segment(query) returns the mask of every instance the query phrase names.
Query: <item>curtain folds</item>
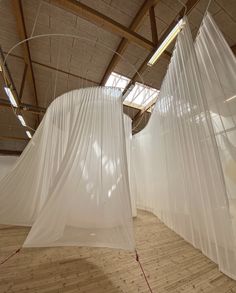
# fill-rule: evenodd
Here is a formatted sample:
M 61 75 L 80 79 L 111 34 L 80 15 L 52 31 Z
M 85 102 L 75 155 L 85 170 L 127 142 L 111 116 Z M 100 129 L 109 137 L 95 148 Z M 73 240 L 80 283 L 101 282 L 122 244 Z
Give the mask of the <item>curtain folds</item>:
M 225 180 L 232 222 L 236 234 L 236 59 L 234 55 L 214 21 L 210 14 L 207 14 L 200 29 L 195 45 L 198 60 L 209 109 L 212 118 L 214 134 L 216 138 L 223 171 Z
M 134 249 L 133 227 L 130 200 L 125 142 L 125 136 L 121 93 L 119 89 L 106 87 L 95 87 L 85 89 L 75 90 L 65 94 L 54 100 L 48 109 L 39 127 L 11 172 L 1 180 L 0 201 L 0 223 L 7 224 L 33 226 L 24 244 L 25 247 L 42 246 L 63 246 L 67 245 L 100 246 L 128 249 Z
M 162 221 L 219 265 L 219 269 L 236 280 L 236 245 L 233 228 L 233 224 L 230 213 L 228 196 L 226 190 L 225 179 L 222 168 L 212 120 L 211 107 L 209 110 L 209 98 L 216 99 L 212 90 L 212 84 L 204 78 L 202 71 L 207 70 L 208 66 L 203 69 L 208 54 L 213 54 L 213 51 L 201 50 L 202 65 L 196 53 L 188 23 L 185 18 L 186 24 L 178 36 L 172 59 L 161 87 L 160 94 L 151 118 L 145 129 L 136 135 L 133 140 L 133 146 L 136 182 L 137 186 L 137 206 L 151 211 L 159 217 Z M 208 25 L 209 18 L 208 14 L 197 38 L 201 38 L 202 30 L 206 33 L 205 37 L 209 42 L 212 37 L 213 43 L 217 41 Z M 233 89 L 230 95 L 235 93 Z M 202 45 L 206 44 L 204 39 Z M 232 72 L 228 72 L 229 77 Z M 208 88 L 206 92 L 206 83 Z

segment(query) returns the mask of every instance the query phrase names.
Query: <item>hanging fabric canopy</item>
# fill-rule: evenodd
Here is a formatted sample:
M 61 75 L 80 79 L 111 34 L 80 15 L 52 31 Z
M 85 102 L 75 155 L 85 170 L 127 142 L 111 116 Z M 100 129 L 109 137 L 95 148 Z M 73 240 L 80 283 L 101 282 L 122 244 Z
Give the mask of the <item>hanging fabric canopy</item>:
M 12 170 L 1 180 L 0 201 L 0 224 L 6 224 L 32 226 L 28 236 L 23 247 L 44 246 L 63 246 L 67 245 L 100 246 L 128 249 L 134 249 L 133 227 L 130 200 L 125 142 L 125 137 L 121 93 L 120 89 L 105 87 L 95 87 L 71 91 L 61 96 L 53 101 L 36 132 Z
M 236 279 L 236 245 L 223 173 L 214 131 L 207 99 L 207 93 L 203 83 L 204 78 L 199 69 L 201 65 L 198 61 L 187 19 L 185 25 L 177 39 L 176 46 L 152 116 L 146 128 L 134 137 L 134 157 L 138 207 L 150 210 L 159 217 L 162 221 L 219 265 L 221 271 Z M 212 33 L 212 26 L 209 28 L 209 18 L 204 21 L 200 32 L 199 39 L 203 31 L 205 32 L 205 40 L 216 42 L 215 37 Z M 204 55 L 214 52 L 201 51 L 202 62 L 208 61 Z M 214 85 L 210 84 L 209 88 L 210 92 Z M 215 99 L 211 92 L 208 96 Z

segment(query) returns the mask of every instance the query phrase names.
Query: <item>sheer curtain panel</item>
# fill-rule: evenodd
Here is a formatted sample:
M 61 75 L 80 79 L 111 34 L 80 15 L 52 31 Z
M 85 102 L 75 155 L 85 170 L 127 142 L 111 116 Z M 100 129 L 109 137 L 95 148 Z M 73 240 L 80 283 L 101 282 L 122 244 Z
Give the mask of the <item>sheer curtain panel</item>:
M 123 116 L 123 108 L 120 89 L 108 87 L 93 87 L 73 91 L 66 93 L 54 100 L 48 109 L 38 129 L 14 167 L 1 181 L 0 200 L 0 223 L 17 225 L 32 226 L 23 247 L 76 245 L 89 246 L 102 246 L 134 250 L 133 226 L 130 199 Z
M 158 99 L 152 116 L 146 128 L 134 137 L 135 172 L 137 188 L 138 207 L 151 211 L 155 214 L 168 226 L 192 244 L 219 265 L 219 269 L 236 280 L 236 260 L 235 255 L 236 249 L 232 221 L 230 214 L 225 182 L 209 108 L 202 76 L 200 70 L 201 66 L 198 61 L 187 19 L 185 19 L 186 24 L 179 34 L 170 64 L 162 85 Z
M 229 204 L 235 235 L 236 235 L 236 59 L 231 49 L 225 40 L 223 36 L 210 14 L 207 14 L 204 19 L 195 43 L 196 52 L 199 63 L 200 69 L 209 109 L 212 119 L 214 132 L 216 139 L 223 170 L 226 186 Z

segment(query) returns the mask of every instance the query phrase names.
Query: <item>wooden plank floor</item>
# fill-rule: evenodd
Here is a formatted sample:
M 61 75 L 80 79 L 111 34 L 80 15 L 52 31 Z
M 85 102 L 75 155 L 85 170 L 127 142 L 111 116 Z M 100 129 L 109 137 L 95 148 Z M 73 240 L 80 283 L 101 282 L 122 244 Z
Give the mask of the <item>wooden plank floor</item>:
M 74 247 L 60 247 L 58 248 L 43 248 L 24 249 L 0 267 L 0 292 L 16 293 L 47 293 L 59 293 L 63 292 L 73 293 L 77 292 L 96 293 L 126 293 L 149 292 L 133 253 L 118 250 Z M 137 246 L 141 262 L 150 282 L 153 292 L 206 292 L 213 293 L 236 292 L 236 282 L 219 272 L 217 266 L 163 224 L 154 216 L 147 212 L 139 211 L 138 217 L 135 221 L 135 231 Z M 21 246 L 28 232 L 28 228 L 0 226 L 0 260 Z

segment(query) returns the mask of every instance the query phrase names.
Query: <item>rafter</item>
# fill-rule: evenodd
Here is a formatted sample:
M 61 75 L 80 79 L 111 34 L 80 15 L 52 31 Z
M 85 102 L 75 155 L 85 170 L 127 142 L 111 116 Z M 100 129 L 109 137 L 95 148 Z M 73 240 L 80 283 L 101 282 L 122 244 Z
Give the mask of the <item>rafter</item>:
M 0 140 L 16 140 L 25 141 L 29 141 L 29 139 L 24 138 L 20 137 L 10 136 L 0 136 Z
M 232 50 L 235 56 L 236 56 L 236 45 L 235 43 L 232 47 L 231 45 L 231 50 Z
M 130 29 L 119 23 L 110 18 L 94 9 L 82 3 L 75 0 L 46 0 L 46 1 L 63 9 L 69 12 L 79 16 L 101 27 L 105 30 L 109 31 L 122 37 L 124 37 L 130 41 L 135 43 L 140 46 L 150 51 L 154 47 L 153 43 L 145 38 L 134 32 Z
M 7 155 L 20 156 L 22 152 L 23 151 L 10 150 L 0 149 L 0 154 L 3 155 Z
M 155 14 L 154 6 L 153 6 L 149 8 L 150 23 L 152 36 L 152 40 L 155 46 L 157 46 L 158 42 L 158 37 L 157 28 Z
M 13 11 L 15 15 L 17 27 L 20 39 L 21 40 L 27 39 L 27 36 L 25 23 L 22 6 L 21 0 L 12 0 L 12 3 Z M 28 65 L 29 75 L 28 74 L 30 84 L 32 84 L 34 93 L 35 100 L 35 104 L 38 105 L 38 101 L 36 87 L 35 79 L 31 60 L 31 56 L 28 42 L 23 42 L 25 43 L 22 43 L 24 62 Z
M 116 50 L 116 54 L 114 54 L 106 70 L 100 83 L 100 85 L 105 85 L 106 82 L 111 73 L 114 69 L 120 60 L 120 55 L 122 55 L 129 43 L 128 39 L 122 38 L 122 39 Z M 137 30 L 139 26 L 140 26 L 145 16 L 151 7 L 155 6 L 160 0 L 144 0 L 143 4 L 137 13 L 130 26 L 129 27 L 130 30 L 133 31 Z
M 52 67 L 54 66 L 49 65 L 36 61 L 32 59 L 31 61 L 33 65 L 37 65 L 41 67 L 43 67 L 49 69 L 53 71 L 57 71 L 66 75 L 80 79 L 88 82 L 93 83 L 97 85 L 99 84 L 98 82 L 81 76 L 64 70 L 58 68 Z M 14 57 L 20 59 L 24 59 L 23 57 L 12 53 L 10 53 L 9 56 Z M 2 52 L 5 54 L 7 54 L 7 52 Z

